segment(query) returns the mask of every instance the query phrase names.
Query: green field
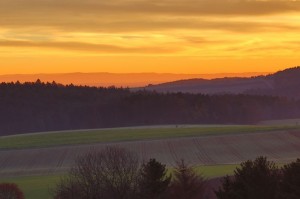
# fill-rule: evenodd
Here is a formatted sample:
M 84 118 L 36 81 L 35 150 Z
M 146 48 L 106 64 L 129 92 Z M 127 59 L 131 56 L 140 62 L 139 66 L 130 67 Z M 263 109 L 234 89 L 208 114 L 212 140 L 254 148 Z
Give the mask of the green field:
M 25 195 L 25 199 L 52 199 L 51 195 L 51 191 L 59 181 L 62 176 L 63 175 L 46 175 L 44 176 L 37 176 L 19 177 L 13 178 L 1 179 L 0 182 L 6 182 L 15 183 L 21 188 Z M 210 178 L 223 176 L 228 174 L 228 175 L 232 174 L 237 165 L 217 165 L 213 166 L 200 166 L 195 168 L 198 172 L 202 174 L 206 178 Z
M 233 171 L 240 165 L 232 164 L 234 165 L 228 164 L 230 165 L 220 165 L 204 166 L 200 166 L 195 168 L 197 172 L 203 174 L 204 177 L 207 178 L 213 178 L 227 175 L 231 175 L 235 172 Z
M 91 130 L 73 131 L 53 132 L 30 134 L 26 134 L 11 136 L 5 136 L 0 138 L 0 149 L 11 149 L 34 148 L 49 147 L 67 145 L 88 144 L 97 143 L 131 141 L 137 140 L 156 139 L 201 136 L 207 136 L 228 134 L 254 133 L 287 130 L 299 130 L 300 126 L 295 125 L 285 126 L 287 125 L 282 126 L 248 125 L 212 125 L 196 126 L 190 125 L 192 126 L 166 126 L 131 128 L 117 128 L 105 129 Z
M 210 138 L 215 135 L 232 135 L 241 134 L 255 136 L 252 141 L 256 143 L 257 139 L 261 139 L 258 133 L 269 132 L 299 132 L 300 126 L 296 125 L 182 125 L 174 126 L 135 127 L 129 128 L 118 128 L 91 130 L 52 132 L 6 136 L 0 138 L 0 148 L 2 152 L 17 153 L 24 150 L 12 150 L 15 149 L 25 149 L 29 151 L 37 149 L 44 148 L 51 151 L 49 147 L 72 145 L 78 145 L 82 144 L 105 143 L 110 143 L 127 141 L 150 140 L 186 137 L 202 137 L 204 139 Z M 51 199 L 50 191 L 60 179 L 61 175 L 59 174 L 16 177 L 4 178 L 0 179 L 0 182 L 9 182 L 18 184 L 20 188 L 25 192 L 26 199 Z M 232 163 L 228 164 L 196 167 L 198 173 L 202 173 L 204 177 L 209 178 L 217 177 L 232 174 L 237 165 Z M 213 151 L 210 154 L 209 145 L 207 149 L 195 149 L 205 153 L 201 155 L 201 158 L 212 155 L 216 156 Z M 270 139 L 278 142 L 282 139 L 278 139 L 271 134 L 266 141 L 266 145 Z M 246 148 L 239 152 L 248 154 L 247 150 L 252 150 L 252 148 Z M 185 145 L 186 147 L 194 143 L 188 140 L 181 143 L 190 143 Z M 226 142 L 225 145 L 219 145 L 227 150 Z M 23 160 L 24 164 L 29 164 L 27 161 Z M 243 140 L 239 135 L 237 139 Z M 239 149 L 242 146 L 235 146 Z M 292 135 L 287 134 L 287 138 Z M 49 152 L 50 156 L 53 154 Z

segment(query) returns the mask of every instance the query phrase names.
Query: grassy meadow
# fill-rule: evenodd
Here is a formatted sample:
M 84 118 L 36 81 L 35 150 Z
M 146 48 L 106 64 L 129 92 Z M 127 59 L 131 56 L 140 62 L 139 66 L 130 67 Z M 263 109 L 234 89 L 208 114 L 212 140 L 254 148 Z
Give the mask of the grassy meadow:
M 66 145 L 74 145 L 98 143 L 117 142 L 141 140 L 154 139 L 163 139 L 170 138 L 189 137 L 222 135 L 231 134 L 254 133 L 287 130 L 295 130 L 300 129 L 300 126 L 296 125 L 219 125 L 181 125 L 177 126 L 165 126 L 121 128 L 100 129 L 92 130 L 63 131 L 57 132 L 36 133 L 30 134 L 25 134 L 10 136 L 6 136 L 0 137 L 0 149 L 12 149 L 33 148 L 50 147 Z

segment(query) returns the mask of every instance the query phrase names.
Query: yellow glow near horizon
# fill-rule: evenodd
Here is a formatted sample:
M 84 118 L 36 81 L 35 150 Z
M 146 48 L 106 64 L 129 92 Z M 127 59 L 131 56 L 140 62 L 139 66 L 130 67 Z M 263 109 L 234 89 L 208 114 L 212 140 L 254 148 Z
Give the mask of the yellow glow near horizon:
M 94 72 L 130 73 L 135 72 L 180 73 L 197 74 L 195 73 L 271 72 L 298 65 L 300 60 L 300 2 L 287 0 L 272 0 L 264 1 L 250 0 L 246 1 L 240 0 L 163 0 L 159 1 L 141 0 L 113 0 L 108 2 L 96 0 L 81 1 L 77 0 L 65 0 L 57 1 L 45 0 L 41 1 L 31 0 L 0 0 L 0 36 L 0 74 L 41 73 Z

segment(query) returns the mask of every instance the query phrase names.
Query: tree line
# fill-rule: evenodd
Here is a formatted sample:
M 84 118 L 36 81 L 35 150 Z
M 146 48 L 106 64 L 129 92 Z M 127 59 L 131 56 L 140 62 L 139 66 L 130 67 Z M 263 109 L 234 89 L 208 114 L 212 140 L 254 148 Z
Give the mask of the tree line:
M 249 160 L 242 163 L 234 170 L 234 175 L 223 177 L 220 184 L 215 189 L 208 184 L 208 180 L 203 177 L 201 173 L 185 163 L 184 160 L 178 161 L 176 167 L 169 172 L 166 167 L 155 159 L 151 159 L 147 162 L 141 164 L 135 153 L 126 150 L 122 148 L 112 146 L 99 151 L 92 151 L 84 156 L 78 157 L 74 167 L 70 170 L 69 175 L 61 180 L 53 190 L 54 199 L 300 199 L 300 159 L 287 164 L 280 168 L 273 161 L 269 161 L 266 157 L 259 157 L 254 160 Z M 214 191 L 214 195 L 207 194 Z
M 142 90 L 138 91 L 131 91 L 127 88 L 120 88 L 110 87 L 106 88 L 68 85 L 65 86 L 54 82 L 50 83 L 44 83 L 39 80 L 33 83 L 0 83 L 0 134 L 4 135 L 21 133 L 60 130 L 85 129 L 109 127 L 115 127 L 145 125 L 180 124 L 249 124 L 264 120 L 288 118 L 295 118 L 300 116 L 300 101 L 291 99 L 269 96 L 261 96 L 241 94 L 237 95 L 224 94 L 220 95 L 211 95 L 180 93 L 160 93 Z
M 259 157 L 254 160 L 250 160 L 243 162 L 234 170 L 234 174 L 217 179 L 217 186 L 210 186 L 208 179 L 204 178 L 202 174 L 184 162 L 184 160 L 178 161 L 176 168 L 168 168 L 164 165 L 155 159 L 151 159 L 146 162 L 140 160 L 136 154 L 123 148 L 114 146 L 110 146 L 98 151 L 92 150 L 86 154 L 77 158 L 75 164 L 69 171 L 50 191 L 54 199 L 300 199 L 300 158 L 279 168 L 273 161 L 269 161 L 266 157 Z M 0 195 L 1 199 L 24 199 L 24 195 L 16 184 L 2 183 L 0 186 Z
M 168 172 L 167 167 L 154 159 L 151 159 L 147 162 L 142 163 L 136 154 L 125 149 L 117 147 L 108 147 L 100 151 L 92 151 L 84 156 L 78 157 L 74 167 L 70 170 L 69 174 L 60 181 L 52 191 L 53 199 L 174 199 L 185 198 L 194 199 L 198 198 L 203 194 L 204 184 L 204 178 L 196 173 L 192 168 L 188 166 L 182 161 L 178 163 L 173 172 L 173 176 Z

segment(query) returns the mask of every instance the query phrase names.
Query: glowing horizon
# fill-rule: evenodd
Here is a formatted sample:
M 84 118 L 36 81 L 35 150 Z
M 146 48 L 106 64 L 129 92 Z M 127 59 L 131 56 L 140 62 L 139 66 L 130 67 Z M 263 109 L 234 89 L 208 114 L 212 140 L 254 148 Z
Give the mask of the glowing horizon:
M 157 1 L 143 0 L 114 0 L 110 1 L 90 0 L 83 1 L 75 0 L 64 0 L 58 1 L 40 0 L 0 0 L 0 65 L 0 74 L 70 73 L 75 72 L 91 73 L 96 72 L 125 73 L 144 73 L 153 72 L 157 73 L 198 74 L 265 72 L 274 72 L 299 65 L 300 51 L 299 47 L 300 39 L 300 2 L 296 0 L 164 0 Z
M 160 73 L 58 73 L 54 74 L 30 74 L 8 75 L 0 75 L 0 82 L 17 82 L 17 81 L 22 83 L 27 82 L 34 82 L 39 79 L 43 82 L 54 82 L 66 85 L 71 84 L 77 85 L 98 86 L 102 86 L 106 87 L 110 86 L 123 87 L 141 87 L 146 86 L 150 84 L 157 84 L 176 81 L 180 80 L 200 78 L 205 79 L 211 79 L 227 77 L 250 77 L 271 74 L 269 73 L 236 73 L 214 74 L 182 74 Z

